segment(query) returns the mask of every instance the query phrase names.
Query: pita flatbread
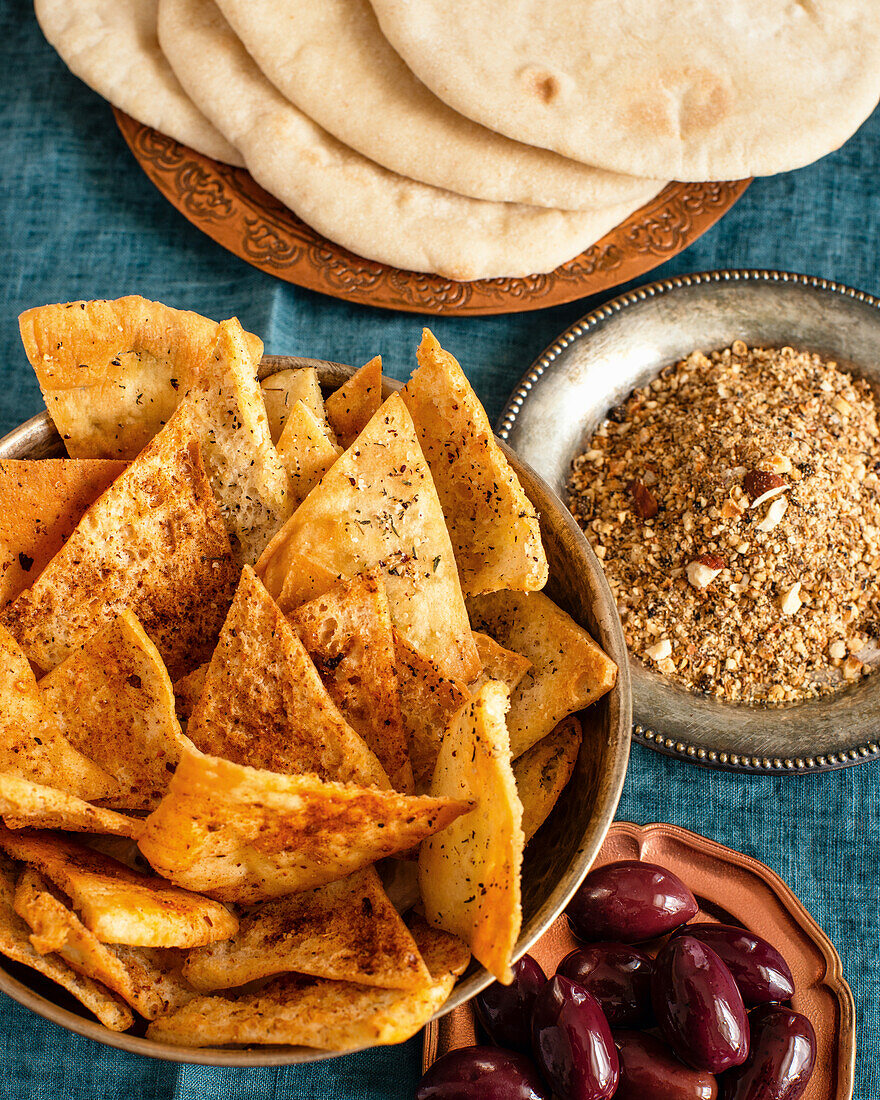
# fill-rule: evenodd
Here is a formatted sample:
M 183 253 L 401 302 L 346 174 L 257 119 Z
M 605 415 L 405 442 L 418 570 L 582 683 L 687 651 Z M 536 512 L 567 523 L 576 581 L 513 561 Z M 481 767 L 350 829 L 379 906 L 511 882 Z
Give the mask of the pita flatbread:
M 213 656 L 199 700 L 187 726 L 187 736 L 200 751 L 224 757 L 235 762 L 282 773 L 312 773 L 326 779 L 357 782 L 365 786 L 388 787 L 388 779 L 379 761 L 339 712 L 294 628 L 289 624 L 250 567 L 246 566 Z
M 141 828 L 140 821 L 91 804 L 68 793 L 9 774 L 0 774 L 0 815 L 7 827 L 14 829 L 21 828 L 60 829 L 73 832 L 102 833 L 127 837 L 137 837 Z
M 513 771 L 518 793 L 523 809 L 522 826 L 527 844 L 546 819 L 573 774 L 582 739 L 582 729 L 577 717 L 572 715 L 562 721 L 557 728 L 539 741 L 513 763 Z
M 343 448 L 349 448 L 382 404 L 382 356 L 376 356 L 353 374 L 344 384 L 328 397 L 325 405 L 328 420 Z
M 181 409 L 110 488 L 89 508 L 73 533 L 32 586 L 0 613 L 0 622 L 15 636 L 30 659 L 45 671 L 54 667 L 126 607 L 133 611 L 158 649 L 172 677 L 178 677 L 209 656 L 231 600 L 236 576 L 229 540 L 202 463 L 199 445 L 186 409 Z
M 470 808 L 470 802 L 452 799 L 417 798 L 390 791 L 322 781 L 314 775 L 283 776 L 186 750 L 159 809 L 149 816 L 138 845 L 153 867 L 174 882 L 227 900 L 247 904 L 315 887 L 346 876 L 386 856 L 415 847 L 425 837 L 441 829 Z
M 487 415 L 455 358 L 441 348 L 433 334 L 425 328 L 418 352 L 419 365 L 400 395 L 409 410 L 435 482 L 452 541 L 463 589 L 468 595 L 503 589 L 540 590 L 546 583 L 549 569 L 543 548 L 538 515 L 494 437 Z
M 468 603 L 474 627 L 487 633 L 501 644 L 528 658 L 533 666 L 512 693 L 507 719 L 512 754 L 515 759 L 550 732 L 568 715 L 589 706 L 611 690 L 616 681 L 617 667 L 589 635 L 567 614 L 541 593 L 498 592 L 473 598 Z
M 341 452 L 330 440 L 321 423 L 302 401 L 298 400 L 287 415 L 282 433 L 277 445 L 278 455 L 286 470 L 290 481 L 290 493 L 293 507 L 298 506 L 334 463 Z
M 348 579 L 370 568 L 380 568 L 395 627 L 446 675 L 469 681 L 479 673 L 479 660 L 470 631 L 449 536 L 432 476 L 422 453 L 410 415 L 398 394 L 394 394 L 384 403 L 350 449 L 343 454 L 272 541 L 258 564 L 257 573 L 287 611 L 321 594 L 320 575 Z M 323 572 L 318 576 L 303 565 L 314 560 Z M 296 555 L 297 568 L 290 569 Z
M 72 532 L 86 510 L 124 470 L 126 464 L 120 461 L 59 459 L 19 460 L 0 460 L 0 606 L 9 603 L 23 590 L 32 584 Z
M 331 443 L 336 443 L 326 419 L 324 402 L 316 368 L 312 367 L 301 367 L 277 371 L 265 377 L 261 383 L 261 388 L 273 443 L 277 443 L 282 433 L 287 416 L 297 401 L 301 400 L 323 427 Z
M 189 100 L 161 52 L 156 34 L 157 0 L 35 0 L 35 11 L 43 33 L 71 70 L 94 90 L 140 122 L 159 130 L 209 157 L 235 165 L 242 165 L 241 157 Z
M 19 315 L 19 326 L 24 349 L 38 379 L 48 410 L 71 457 L 133 459 L 171 418 L 215 344 L 219 330 L 217 323 L 195 313 L 179 310 L 135 295 L 115 300 L 80 301 L 36 307 Z M 255 363 L 259 361 L 264 347 L 257 337 L 247 333 L 247 344 Z

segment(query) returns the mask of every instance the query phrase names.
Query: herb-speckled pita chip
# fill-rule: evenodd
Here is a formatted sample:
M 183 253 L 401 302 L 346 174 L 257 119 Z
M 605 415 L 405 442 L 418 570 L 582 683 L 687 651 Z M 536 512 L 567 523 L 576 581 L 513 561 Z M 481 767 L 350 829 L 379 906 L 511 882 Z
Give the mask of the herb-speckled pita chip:
M 277 445 L 278 454 L 288 473 L 293 506 L 298 506 L 334 463 L 341 452 L 330 440 L 320 422 L 310 409 L 301 401 L 297 401 L 286 418 L 284 428 Z
M 539 741 L 514 761 L 513 771 L 519 797 L 523 807 L 522 827 L 527 843 L 544 822 L 570 779 L 574 769 L 582 739 L 582 730 L 578 718 L 572 715 L 562 721 L 556 729 Z
M 487 634 L 474 632 L 474 637 L 483 667 L 481 677 L 469 688 L 473 693 L 488 680 L 498 680 L 504 683 L 512 693 L 531 667 L 531 661 L 517 653 L 503 647 Z
M 134 837 L 138 835 L 142 825 L 141 821 L 91 804 L 66 792 L 9 774 L 0 774 L 0 815 L 7 826 L 13 828 L 61 829 L 67 831 Z
M 326 400 L 325 407 L 328 420 L 342 446 L 348 449 L 382 404 L 382 356 L 376 356 L 362 367 Z
M 280 437 L 288 414 L 298 400 L 302 401 L 324 427 L 329 438 L 330 430 L 326 422 L 324 404 L 316 369 L 312 367 L 284 369 L 267 376 L 260 384 L 273 442 L 276 443 Z

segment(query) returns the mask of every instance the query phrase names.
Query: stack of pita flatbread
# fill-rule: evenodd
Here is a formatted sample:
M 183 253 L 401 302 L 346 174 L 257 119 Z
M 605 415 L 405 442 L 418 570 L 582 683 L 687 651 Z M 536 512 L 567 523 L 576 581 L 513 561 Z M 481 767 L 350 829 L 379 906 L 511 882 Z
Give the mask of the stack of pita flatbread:
M 692 181 L 738 178 L 798 168 L 837 148 L 862 123 L 880 99 L 880 29 L 875 0 L 732 0 L 722 8 L 708 0 L 665 6 L 638 0 L 508 0 L 488 6 L 433 0 L 51 0 L 35 0 L 43 32 L 75 73 L 117 106 L 208 156 L 246 167 L 257 181 L 320 233 L 357 254 L 398 267 L 467 280 L 543 273 L 582 252 L 658 194 L 668 179 Z

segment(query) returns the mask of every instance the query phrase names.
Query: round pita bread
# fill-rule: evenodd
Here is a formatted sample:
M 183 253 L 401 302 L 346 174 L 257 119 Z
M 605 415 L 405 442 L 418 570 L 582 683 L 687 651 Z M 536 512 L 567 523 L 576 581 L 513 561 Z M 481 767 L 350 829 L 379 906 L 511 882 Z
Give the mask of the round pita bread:
M 774 173 L 800 167 L 838 148 L 870 114 L 880 97 L 880 15 L 877 0 L 680 0 L 671 3 L 641 0 L 500 0 L 488 4 L 425 0 L 371 0 L 384 33 L 419 79 L 456 110 L 507 136 L 620 172 L 685 180 L 730 179 Z
M 187 96 L 161 52 L 157 36 L 157 0 L 35 0 L 35 13 L 45 36 L 74 74 L 111 103 L 137 120 L 214 159 L 243 167 L 241 156 L 198 110 Z
M 163 50 L 193 100 L 241 152 L 253 177 L 317 231 L 359 255 L 400 268 L 437 273 L 459 280 L 514 276 L 547 271 L 584 250 L 641 205 L 632 201 L 595 212 L 569 212 L 471 199 L 422 184 L 387 171 L 337 141 L 289 103 L 261 73 L 212 0 L 160 0 L 159 32 Z
M 592 168 L 541 149 L 507 139 L 454 112 L 418 81 L 383 37 L 368 0 L 217 0 L 219 7 L 260 68 L 284 96 L 338 140 L 385 167 L 410 178 L 471 197 L 564 209 L 588 209 L 646 197 L 656 191 L 657 183 Z

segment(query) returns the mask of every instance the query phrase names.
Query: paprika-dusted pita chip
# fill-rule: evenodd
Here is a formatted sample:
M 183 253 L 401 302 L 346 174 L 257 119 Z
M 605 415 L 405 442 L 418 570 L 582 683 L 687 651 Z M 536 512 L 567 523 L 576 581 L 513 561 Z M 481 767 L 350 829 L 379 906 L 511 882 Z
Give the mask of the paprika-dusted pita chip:
M 531 661 L 517 653 L 503 647 L 487 634 L 474 632 L 474 637 L 483 667 L 483 672 L 476 682 L 469 687 L 473 693 L 488 680 L 500 680 L 512 692 L 520 682 L 531 667 Z
M 139 874 L 118 861 L 70 838 L 48 832 L 27 831 L 15 832 L 2 828 L 0 832 L 0 847 L 15 859 L 31 864 L 65 894 L 85 925 L 101 942 L 156 947 L 193 947 L 227 938 L 237 932 L 238 920 L 225 907 L 217 902 L 177 888 L 156 877 Z
M 202 993 L 241 986 L 256 979 L 289 972 L 386 988 L 408 989 L 429 983 L 430 975 L 407 928 L 389 900 L 374 869 L 368 868 L 339 881 L 265 903 L 258 911 L 244 918 L 235 938 L 189 952 L 184 970 L 187 980 Z
M 282 773 L 313 773 L 323 778 L 387 787 L 389 781 L 377 758 L 340 714 L 299 638 L 250 567 L 246 566 L 209 667 L 203 689 L 187 727 L 187 736 L 199 750 L 237 762 Z
M 56 459 L 26 460 L 0 460 L 0 606 L 7 604 L 33 583 L 75 528 L 85 511 L 126 467 L 123 461 Z
M 39 681 L 40 694 L 69 742 L 106 770 L 117 780 L 118 791 L 101 797 L 104 804 L 131 809 L 149 809 L 158 803 L 176 763 L 183 740 L 176 715 L 173 687 L 158 651 L 131 610 L 123 609 L 116 618 Z
M 302 401 L 297 401 L 286 418 L 284 429 L 277 445 L 277 452 L 289 476 L 293 507 L 297 507 L 333 464 L 341 453 L 328 437 L 319 421 Z
M 135 838 L 139 833 L 143 822 L 91 804 L 66 792 L 9 774 L 0 774 L 0 815 L 9 828 L 61 829 L 66 831 L 107 834 Z
M 510 754 L 504 717 L 509 693 L 503 684 L 492 681 L 482 687 L 478 695 L 455 715 L 444 737 L 430 789 L 434 797 L 467 798 L 477 803 L 474 811 L 422 845 L 419 858 L 419 882 L 427 921 L 462 938 L 476 957 L 498 980 L 508 984 L 514 976 L 509 963 L 521 927 L 520 876 L 524 839 L 521 826 L 522 812 L 510 763 Z
M 113 301 L 101 300 L 48 305 L 24 311 L 18 318 L 23 345 L 40 384 L 47 408 L 72 458 L 134 458 L 161 429 L 195 381 L 200 366 L 217 341 L 218 323 L 191 312 L 181 311 L 134 295 Z M 245 334 L 250 356 L 258 363 L 264 346 L 256 336 Z
M 470 802 L 458 799 L 417 798 L 390 791 L 320 780 L 314 775 L 277 775 L 186 749 L 161 805 L 148 818 L 138 846 L 154 868 L 177 884 L 229 901 L 247 904 L 325 884 L 348 875 L 388 855 L 411 848 L 470 809 Z
M 374 416 L 355 443 L 337 461 L 268 546 L 256 570 L 285 610 L 291 610 L 327 590 L 315 587 L 320 574 L 307 568 L 314 561 L 325 574 L 346 580 L 369 568 L 380 567 L 395 627 L 426 656 L 434 660 L 444 674 L 467 681 L 479 675 L 479 659 L 470 632 L 449 537 L 432 477 L 421 451 L 409 413 L 398 395 L 392 395 Z
M 328 420 L 342 447 L 348 449 L 382 404 L 382 356 L 376 356 L 362 367 L 338 389 L 327 398 L 325 405 Z
M 475 630 L 485 631 L 498 642 L 529 659 L 533 665 L 512 693 L 507 721 L 514 760 L 557 726 L 567 715 L 591 705 L 610 690 L 616 681 L 617 667 L 589 635 L 567 614 L 541 593 L 499 592 L 470 599 L 468 605 Z
M 45 671 L 54 667 L 126 607 L 132 610 L 156 645 L 173 678 L 182 675 L 209 656 L 231 599 L 236 576 L 228 537 L 203 466 L 198 442 L 186 409 L 182 408 L 109 489 L 89 508 L 74 531 L 34 584 L 0 613 L 0 621 L 14 635 L 30 659 Z
M 558 727 L 535 744 L 514 762 L 513 771 L 519 797 L 523 807 L 522 828 L 527 843 L 546 819 L 573 773 L 582 739 L 582 728 L 576 716 L 572 715 L 562 721 Z
M 281 436 L 286 419 L 296 402 L 301 400 L 320 423 L 331 444 L 336 443 L 326 419 L 324 403 L 316 369 L 312 367 L 284 369 L 267 376 L 260 384 L 273 442 L 277 444 Z
M 35 949 L 30 940 L 31 928 L 18 916 L 13 907 L 17 869 L 10 860 L 0 856 L 0 953 L 15 962 L 29 967 L 53 981 L 66 990 L 98 1018 L 100 1022 L 113 1031 L 126 1031 L 134 1022 L 134 1016 L 128 1007 L 104 986 L 75 972 L 62 960 L 52 955 L 44 957 Z
M 467 595 L 504 589 L 539 590 L 547 583 L 548 566 L 540 535 L 539 517 L 495 439 L 484 409 L 454 357 L 442 349 L 432 333 L 426 328 L 417 354 L 419 365 L 400 394 L 411 414 L 434 479 L 451 536 L 463 588 Z
M 182 719 L 188 719 L 194 710 L 202 693 L 210 664 L 206 662 L 175 682 L 173 686 L 177 714 Z
M 387 598 L 379 571 L 373 570 L 336 585 L 323 595 L 290 613 L 289 620 L 304 644 L 333 700 L 346 720 L 376 755 L 386 772 L 394 789 L 411 794 L 413 787 L 400 703 L 393 632 Z

